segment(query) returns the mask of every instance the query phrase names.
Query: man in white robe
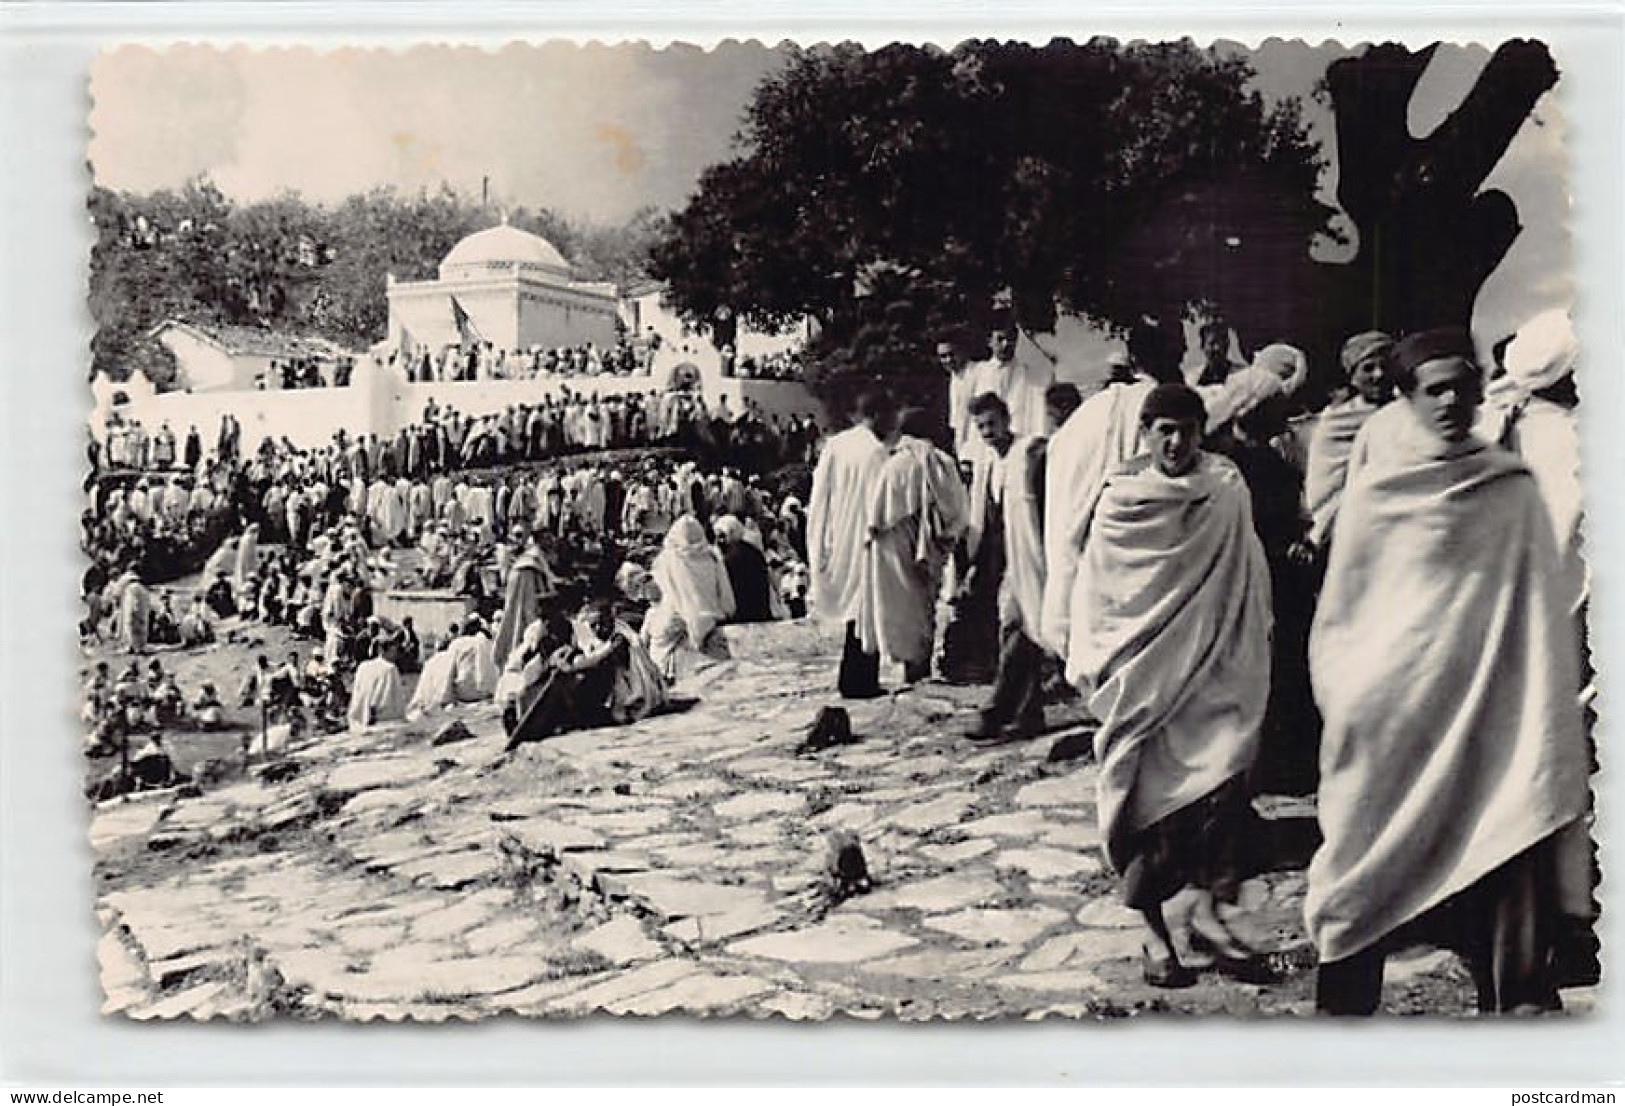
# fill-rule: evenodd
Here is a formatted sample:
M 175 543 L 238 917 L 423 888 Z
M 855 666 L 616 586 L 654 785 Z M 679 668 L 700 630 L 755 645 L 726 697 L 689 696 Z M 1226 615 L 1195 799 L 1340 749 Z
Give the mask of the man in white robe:
M 966 492 L 953 458 L 932 444 L 932 428 L 923 410 L 911 409 L 900 420 L 898 442 L 876 476 L 869 514 L 869 542 L 866 553 L 863 612 L 859 630 L 865 651 L 882 654 L 903 665 L 905 683 L 916 683 L 928 677 L 935 640 L 936 610 L 945 563 L 966 524 L 969 509 Z
M 983 394 L 994 394 L 1004 402 L 1010 413 L 1011 429 L 1019 436 L 1041 436 L 1046 433 L 1044 397 L 1049 386 L 1054 383 L 1054 368 L 1049 364 L 1017 358 L 1018 331 L 1013 322 L 1008 320 L 997 325 L 990 336 L 991 358 L 966 368 L 968 403 Z M 964 435 L 965 453 L 960 456 L 960 461 L 986 459 L 987 447 L 977 434 Z
M 685 651 L 691 654 L 702 651 L 711 632 L 734 614 L 736 602 L 726 568 L 719 551 L 706 539 L 704 528 L 691 513 L 678 519 L 664 538 L 662 549 L 651 564 L 651 577 L 660 594 L 660 600 L 648 611 L 643 628 L 643 638 L 667 682 L 676 682 L 682 670 L 681 663 Z
M 1325 717 L 1318 812 L 1323 841 L 1310 866 L 1304 916 L 1321 961 L 1316 1004 L 1326 1014 L 1370 1014 L 1380 1003 L 1385 955 L 1391 942 L 1424 918 L 1469 959 L 1482 1013 L 1537 1012 L 1559 1006 L 1551 964 L 1552 934 L 1560 907 L 1558 844 L 1587 810 L 1587 747 L 1578 701 L 1579 659 L 1551 523 L 1536 482 L 1523 462 L 1471 433 L 1484 388 L 1467 332 L 1441 329 L 1407 337 L 1394 350 L 1393 368 L 1402 399 L 1370 417 L 1356 444 L 1311 639 L 1311 665 L 1316 696 Z
M 1394 341 L 1380 330 L 1353 335 L 1344 345 L 1340 360 L 1355 393 L 1349 399 L 1327 406 L 1318 417 L 1310 440 L 1303 495 L 1312 524 L 1307 539 L 1322 554 L 1328 547 L 1348 474 L 1349 460 L 1355 438 L 1368 419 L 1392 398 L 1392 386 L 1386 364 Z
M 372 657 L 359 665 L 354 675 L 351 696 L 347 714 L 350 729 L 355 733 L 380 723 L 401 720 L 405 715 L 404 696 L 398 667 L 385 654 L 383 644 L 374 644 Z
M 119 582 L 118 635 L 123 651 L 136 655 L 144 653 L 148 642 L 152 605 L 151 594 L 133 569 L 126 571 Z
M 1047 449 L 1044 500 L 1045 579 L 1039 641 L 1062 659 L 1069 658 L 1073 609 L 1078 599 L 1075 583 L 1087 525 L 1107 476 L 1142 452 L 1141 412 L 1144 401 L 1158 382 L 1145 372 L 1143 347 L 1150 345 L 1141 341 L 1142 350 L 1119 359 L 1105 388 L 1084 401 L 1052 435 Z
M 970 399 L 970 367 L 962 358 L 952 342 L 942 341 L 935 346 L 937 363 L 948 379 L 948 420 L 952 435 L 953 454 L 957 457 L 967 457 L 975 431 L 969 409 Z
M 1269 576 L 1264 552 L 1253 528 L 1250 495 L 1241 474 L 1229 459 L 1199 449 L 1206 414 L 1198 395 L 1183 383 L 1166 383 L 1146 395 L 1141 415 L 1148 451 L 1109 475 L 1092 510 L 1079 567 L 1068 672 L 1096 718 L 1097 803 L 1108 862 L 1122 878 L 1125 904 L 1142 913 L 1146 981 L 1159 987 L 1188 986 L 1195 974 L 1178 959 L 1161 905 L 1187 886 L 1194 894 L 1188 932 L 1193 949 L 1213 953 L 1215 970 L 1255 983 L 1268 979 L 1268 966 L 1230 932 L 1215 904 L 1234 899 L 1240 883 L 1240 848 L 1247 808 L 1246 780 L 1258 747 L 1270 676 Z
M 471 616 L 464 625 L 462 634 L 447 647 L 452 657 L 452 674 L 455 698 L 462 702 L 475 702 L 489 699 L 493 695 L 498 674 L 494 661 L 492 642 L 485 632 L 483 621 L 476 616 Z
M 455 685 L 455 658 L 449 645 L 460 636 L 460 626 L 454 623 L 448 629 L 449 639 L 424 662 L 406 712 L 406 717 L 412 721 L 430 712 L 457 704 Z
M 1565 586 L 1573 595 L 1571 607 L 1578 612 L 1588 595 L 1587 569 L 1581 551 L 1582 491 L 1579 472 L 1580 449 L 1574 372 L 1579 348 L 1566 310 L 1544 312 L 1521 327 L 1505 350 L 1506 375 L 1490 387 L 1478 433 L 1518 454 L 1531 470 L 1550 513 L 1561 558 Z
M 858 399 L 855 425 L 827 440 L 814 472 L 807 534 L 811 583 L 808 607 L 824 622 L 841 624 L 846 632 L 837 687 L 844 698 L 872 698 L 880 695 L 878 655 L 865 649 L 857 631 L 862 612 L 865 547 L 868 540 L 868 515 L 874 484 L 887 456 L 885 440 L 891 434 L 895 411 L 889 396 L 873 389 Z
M 1506 375 L 1490 387 L 1478 432 L 1518 454 L 1531 471 L 1550 515 L 1559 552 L 1561 585 L 1567 597 L 1582 661 L 1582 706 L 1589 712 L 1596 693 L 1589 641 L 1589 570 L 1583 555 L 1581 529 L 1583 506 L 1575 371 L 1579 349 L 1567 311 L 1558 309 L 1541 313 L 1520 328 L 1505 350 Z M 1594 928 L 1598 908 L 1593 894 L 1596 875 L 1588 819 L 1574 823 L 1564 834 L 1559 849 L 1559 884 L 1565 928 L 1559 939 L 1559 955 L 1574 978 L 1595 981 L 1600 972 Z

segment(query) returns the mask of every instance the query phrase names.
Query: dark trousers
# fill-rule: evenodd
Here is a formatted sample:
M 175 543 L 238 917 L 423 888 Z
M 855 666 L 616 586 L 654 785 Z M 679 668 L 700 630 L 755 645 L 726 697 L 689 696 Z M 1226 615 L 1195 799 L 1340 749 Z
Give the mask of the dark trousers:
M 1508 861 L 1432 912 L 1420 928 L 1440 928 L 1440 941 L 1456 949 L 1467 961 L 1476 986 L 1480 1013 L 1504 1013 L 1519 1009 L 1560 1009 L 1550 967 L 1555 909 L 1549 839 Z M 1381 942 L 1346 959 L 1320 964 L 1317 977 L 1316 1009 L 1324 1014 L 1365 1016 L 1375 1013 L 1380 1002 L 1387 948 Z
M 1045 651 L 1026 634 L 1019 622 L 1011 622 L 1000 626 L 1000 647 L 997 673 L 991 698 L 982 713 L 984 725 L 990 728 L 1016 723 L 1042 726 L 1043 720 L 1042 685 Z
M 866 653 L 857 634 L 855 622 L 847 622 L 838 679 L 838 691 L 843 698 L 872 698 L 881 692 L 879 680 L 880 657 L 877 653 Z

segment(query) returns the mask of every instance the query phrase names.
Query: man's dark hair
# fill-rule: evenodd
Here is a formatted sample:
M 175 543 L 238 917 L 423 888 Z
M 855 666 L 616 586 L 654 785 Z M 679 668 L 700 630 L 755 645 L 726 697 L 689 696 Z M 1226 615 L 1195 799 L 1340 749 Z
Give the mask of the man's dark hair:
M 983 392 L 974 397 L 969 406 L 969 410 L 972 417 L 991 412 L 998 412 L 1008 418 L 1010 413 L 1008 406 L 1003 399 L 995 393 L 989 392 Z
M 1081 405 L 1081 396 L 1077 387 L 1069 382 L 1057 382 L 1045 390 L 1045 405 L 1069 414 Z
M 883 388 L 878 385 L 869 385 L 858 395 L 854 410 L 859 419 L 870 421 L 883 421 L 895 412 L 895 402 L 889 390 Z
M 1185 422 L 1194 422 L 1201 426 L 1206 420 L 1205 405 L 1199 394 L 1187 385 L 1179 382 L 1166 382 L 1157 385 L 1146 397 L 1140 416 L 1141 425 L 1149 427 L 1158 418 L 1167 418 Z
M 1150 323 L 1140 323 L 1131 330 L 1126 343 L 1129 354 L 1135 366 L 1142 372 L 1158 381 L 1174 381 L 1178 379 L 1178 356 L 1170 351 L 1169 344 L 1158 327 Z
M 898 429 L 901 434 L 933 441 L 939 436 L 940 420 L 929 409 L 922 407 L 908 407 L 899 412 Z

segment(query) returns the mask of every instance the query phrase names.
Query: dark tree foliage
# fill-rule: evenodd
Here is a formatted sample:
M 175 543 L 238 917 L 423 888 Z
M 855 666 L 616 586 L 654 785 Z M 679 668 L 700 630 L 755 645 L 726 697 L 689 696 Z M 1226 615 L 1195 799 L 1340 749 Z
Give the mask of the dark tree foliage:
M 806 316 L 818 321 L 814 376 L 831 395 L 846 376 L 928 372 L 930 346 L 948 336 L 977 356 L 991 312 L 1005 304 L 1028 329 L 1047 330 L 1064 309 L 1124 328 L 1149 315 L 1172 327 L 1194 299 L 1213 297 L 1262 256 L 1289 246 L 1303 256 L 1332 213 L 1313 198 L 1321 162 L 1292 102 L 1271 110 L 1247 86 L 1252 73 L 1243 60 L 1179 43 L 1124 47 L 1100 40 L 1081 45 L 1059 40 L 1046 46 L 969 41 L 951 52 L 900 45 L 869 53 L 853 45 L 804 51 L 759 87 L 747 113 L 736 158 L 711 169 L 654 252 L 653 267 L 691 322 L 706 325 L 722 311 L 769 328 Z M 1249 327 L 1250 302 L 1216 305 L 1241 328 Z M 1268 203 L 1241 202 L 1261 187 Z
M 1478 290 L 1520 231 L 1511 200 L 1481 185 L 1557 72 L 1544 45 L 1515 41 L 1499 48 L 1465 102 L 1431 136 L 1411 138 L 1405 120 L 1411 96 L 1434 51 L 1382 45 L 1330 66 L 1323 92 L 1337 119 L 1340 203 L 1358 230 L 1358 249 L 1350 262 L 1319 263 L 1309 251 L 1317 237 L 1341 241 L 1315 191 L 1324 163 L 1292 99 L 1269 106 L 1250 86 L 1253 71 L 1242 58 L 1185 42 L 1128 46 L 1097 40 L 1081 45 L 968 42 L 950 52 L 899 45 L 870 53 L 851 45 L 804 51 L 756 90 L 731 160 L 710 170 L 654 250 L 653 269 L 691 322 L 704 326 L 735 317 L 766 328 L 809 317 L 821 328 L 810 354 L 811 376 L 836 407 L 849 377 L 908 376 L 904 391 L 924 386 L 932 344 L 945 336 L 979 357 L 990 311 L 1006 303 L 1023 326 L 1041 332 L 1065 309 L 1119 330 L 1153 319 L 1174 351 L 1179 320 L 1197 306 L 1235 327 L 1244 349 L 1283 339 L 1307 349 L 1320 391 L 1336 373 L 1336 348 L 1348 334 L 1377 325 L 1398 333 L 1433 325 L 1467 323 Z
M 96 323 L 91 371 L 122 379 L 138 367 L 162 387 L 172 382 L 176 366 L 166 350 L 148 335 L 153 327 L 171 317 L 203 324 L 236 324 L 323 336 L 357 350 L 384 338 L 387 324 L 386 273 L 404 280 L 433 278 L 440 260 L 461 237 L 497 222 L 497 213 L 450 190 L 406 196 L 385 188 L 354 196 L 335 206 L 314 205 L 292 195 L 236 206 L 208 182 L 195 182 L 180 190 L 139 196 L 94 189 L 88 204 L 97 235 L 91 258 L 89 305 Z M 627 283 L 644 277 L 650 245 L 663 229 L 658 212 L 642 210 L 621 227 L 575 224 L 550 210 L 520 208 L 507 213 L 510 223 L 548 238 L 571 260 L 579 278 Z

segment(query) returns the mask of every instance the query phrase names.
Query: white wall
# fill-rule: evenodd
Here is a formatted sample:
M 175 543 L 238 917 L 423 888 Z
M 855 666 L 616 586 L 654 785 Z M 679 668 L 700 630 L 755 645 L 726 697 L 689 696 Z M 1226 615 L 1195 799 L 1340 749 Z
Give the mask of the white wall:
M 612 345 L 617 337 L 615 301 L 607 298 L 600 304 L 586 293 L 565 288 L 551 288 L 510 278 L 466 284 L 427 282 L 391 285 L 389 292 L 389 335 L 393 340 L 404 327 L 415 342 L 439 349 L 459 341 L 450 299 L 455 296 L 479 336 L 501 350 L 583 345 L 589 342 L 601 347 Z
M 119 407 L 118 411 L 152 429 L 165 419 L 182 442 L 190 425 L 197 425 L 207 450 L 212 449 L 223 414 L 233 413 L 242 427 L 242 450 L 253 453 L 262 439 L 286 437 L 297 446 L 307 448 L 328 444 L 334 432 L 341 428 L 352 434 L 365 429 L 367 396 L 363 390 L 326 388 L 288 391 L 204 392 L 169 392 Z M 104 427 L 93 421 L 92 432 L 99 438 L 104 437 Z
M 120 406 L 119 412 L 153 429 L 166 419 L 182 440 L 189 425 L 197 425 L 207 448 L 212 448 L 222 415 L 232 412 L 242 426 L 242 451 L 252 453 L 264 438 L 286 438 L 301 448 L 324 447 L 341 428 L 351 435 L 370 433 L 388 436 L 420 418 L 430 399 L 475 417 L 503 411 L 510 406 L 534 403 L 568 389 L 574 394 L 611 396 L 664 391 L 664 381 L 657 377 L 576 377 L 521 381 L 409 383 L 390 369 L 358 364 L 351 387 L 272 391 L 165 393 Z M 710 378 L 702 381 L 703 395 L 714 406 L 723 395 L 734 412 L 743 411 L 746 397 L 756 400 L 767 414 L 812 414 L 823 419 L 821 406 L 801 384 L 790 382 Z M 92 419 L 92 433 L 100 440 L 105 428 L 100 419 Z

